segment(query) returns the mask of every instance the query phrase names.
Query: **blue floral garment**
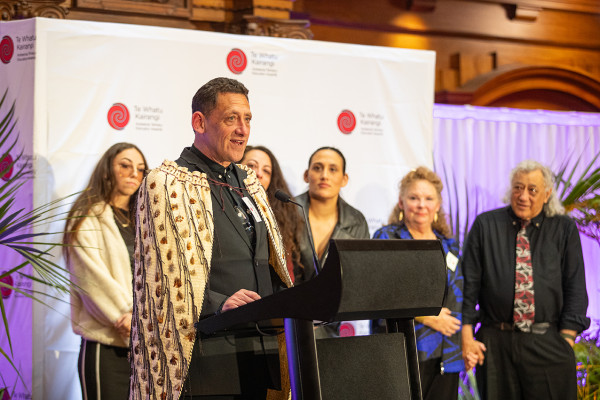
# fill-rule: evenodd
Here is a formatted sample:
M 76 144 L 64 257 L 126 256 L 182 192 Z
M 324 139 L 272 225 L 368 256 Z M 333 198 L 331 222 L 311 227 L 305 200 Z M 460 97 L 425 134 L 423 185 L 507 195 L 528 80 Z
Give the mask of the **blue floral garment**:
M 465 369 L 462 357 L 460 330 L 451 337 L 447 337 L 436 331 L 420 323 L 415 323 L 415 331 L 416 335 L 419 361 L 424 361 L 441 357 L 445 373 L 459 372 Z M 448 275 L 448 293 L 444 306 L 450 309 L 453 316 L 462 321 L 463 283 L 463 277 L 460 262 L 454 271 L 447 269 Z M 373 239 L 413 239 L 406 226 L 394 224 L 382 227 L 374 233 Z M 445 238 L 439 232 L 433 231 L 442 243 L 444 254 L 451 252 L 458 257 L 458 246 L 453 238 Z

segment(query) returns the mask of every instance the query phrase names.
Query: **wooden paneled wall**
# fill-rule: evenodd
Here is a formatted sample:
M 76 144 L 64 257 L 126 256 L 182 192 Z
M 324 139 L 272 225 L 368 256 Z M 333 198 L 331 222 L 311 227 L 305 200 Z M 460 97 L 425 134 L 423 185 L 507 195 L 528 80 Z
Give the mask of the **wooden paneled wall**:
M 432 50 L 436 51 L 436 101 L 440 102 L 519 107 L 524 108 L 574 109 L 584 111 L 600 111 L 600 1 L 592 0 L 376 0 L 369 1 L 357 0 L 332 1 L 314 0 L 296 0 L 294 16 L 302 16 L 310 21 L 314 38 L 320 40 Z M 487 83 L 488 91 L 493 88 L 494 79 L 500 79 L 504 86 L 504 95 L 489 99 L 474 94 Z M 514 85 L 502 78 L 501 74 L 515 77 Z M 534 82 L 538 72 L 546 75 L 545 79 Z M 579 81 L 578 85 L 570 84 L 574 81 Z
M 294 0 L 0 0 L 0 19 L 6 20 L 36 16 L 141 24 L 203 30 L 287 37 L 362 44 L 432 50 L 436 52 L 436 101 L 450 103 L 593 111 L 600 111 L 600 0 Z

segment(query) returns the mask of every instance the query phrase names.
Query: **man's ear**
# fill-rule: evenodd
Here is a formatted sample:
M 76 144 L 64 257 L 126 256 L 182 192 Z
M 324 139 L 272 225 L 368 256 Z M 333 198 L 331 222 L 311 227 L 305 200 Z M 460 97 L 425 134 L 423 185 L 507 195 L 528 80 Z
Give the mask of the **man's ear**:
M 544 203 L 546 204 L 548 202 L 553 190 L 551 187 L 546 193 L 545 199 Z
M 206 118 L 202 112 L 198 111 L 197 111 L 193 113 L 192 118 L 192 124 L 193 130 L 197 133 L 204 133 L 206 128 L 206 122 L 207 124 Z

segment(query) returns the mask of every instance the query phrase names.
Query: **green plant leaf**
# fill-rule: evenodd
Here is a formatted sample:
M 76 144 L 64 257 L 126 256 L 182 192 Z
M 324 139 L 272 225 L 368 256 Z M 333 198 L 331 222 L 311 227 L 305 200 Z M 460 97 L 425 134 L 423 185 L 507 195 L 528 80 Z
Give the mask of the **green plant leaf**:
M 53 261 L 54 255 L 50 252 L 63 243 L 51 243 L 53 239 L 47 239 L 58 233 L 39 228 L 47 224 L 67 220 L 67 214 L 60 208 L 66 206 L 66 199 L 76 194 L 52 201 L 28 211 L 18 206 L 16 194 L 33 176 L 30 162 L 20 162 L 24 156 L 24 150 L 16 151 L 18 144 L 18 120 L 15 116 L 16 101 L 8 107 L 8 88 L 0 98 L 0 109 L 10 108 L 0 115 L 0 145 L 3 149 L 1 159 L 11 155 L 12 162 L 4 164 L 0 167 L 0 175 L 5 181 L 0 181 L 0 247 L 16 253 L 20 258 L 17 265 L 1 273 L 0 277 L 16 274 L 22 279 L 27 279 L 57 290 L 58 292 L 51 291 L 47 293 L 43 291 L 24 289 L 0 282 L 0 288 L 6 288 L 41 304 L 45 304 L 43 300 L 66 300 L 51 293 L 68 293 L 79 289 L 69 281 L 70 273 Z M 9 362 L 21 381 L 26 384 L 13 362 L 13 344 L 3 300 L 0 297 L 0 310 L 8 345 L 8 350 L 0 348 L 0 352 Z M 32 232 L 35 227 L 41 232 Z M 10 177 L 5 176 L 12 169 Z
M 11 221 L 12 221 L 24 210 L 22 209 L 11 214 L 7 217 L 3 218 L 0 222 L 0 231 L 2 231 L 5 227 L 9 225 Z
M 0 235 L 0 239 L 10 235 L 11 234 L 18 231 L 23 228 L 28 226 L 36 219 L 33 217 L 31 217 L 24 220 L 17 221 L 10 225 L 10 227 L 4 230 Z
M 8 321 L 6 315 L 6 311 L 4 305 L 4 301 L 3 296 L 0 295 L 0 310 L 5 329 L 7 340 L 9 347 L 11 355 L 13 355 L 13 352 L 12 343 L 9 330 Z M 12 288 L 12 286 L 5 284 L 3 283 L 5 282 L 0 282 L 0 286 L 11 288 Z M 2 350 L 1 347 L 0 350 Z
M 16 367 L 13 362 L 11 357 L 7 354 L 5 352 L 1 347 L 0 350 L 0 354 L 6 358 L 12 367 L 16 372 L 19 378 L 24 385 L 26 385 L 26 383 L 22 376 L 20 372 Z

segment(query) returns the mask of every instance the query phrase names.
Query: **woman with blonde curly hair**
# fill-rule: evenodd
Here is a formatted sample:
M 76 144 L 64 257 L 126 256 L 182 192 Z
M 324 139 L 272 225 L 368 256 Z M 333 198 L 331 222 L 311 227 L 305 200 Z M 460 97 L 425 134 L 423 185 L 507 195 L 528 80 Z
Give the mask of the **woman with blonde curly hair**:
M 458 385 L 459 373 L 465 369 L 462 358 L 460 333 L 462 304 L 463 278 L 458 261 L 458 247 L 447 224 L 443 210 L 441 193 L 443 188 L 441 180 L 437 174 L 425 167 L 419 167 L 405 175 L 400 184 L 399 200 L 389 219 L 389 224 L 376 231 L 373 237 L 377 239 L 395 239 L 440 240 L 446 257 L 448 280 L 448 293 L 439 316 L 417 317 L 415 327 L 419 360 L 419 367 L 424 400 L 443 399 L 456 400 L 458 395 Z M 378 330 L 377 324 L 373 330 Z

